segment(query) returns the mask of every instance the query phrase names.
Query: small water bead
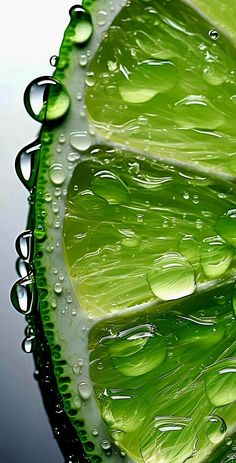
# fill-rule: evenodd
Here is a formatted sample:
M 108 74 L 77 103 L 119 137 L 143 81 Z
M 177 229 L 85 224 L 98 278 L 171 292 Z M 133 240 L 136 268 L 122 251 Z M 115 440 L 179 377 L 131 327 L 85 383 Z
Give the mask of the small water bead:
M 106 24 L 107 18 L 107 11 L 103 10 L 100 10 L 97 15 L 97 24 L 100 26 L 104 26 Z
M 71 314 L 73 315 L 71 316 L 76 316 L 77 314 L 77 310 L 76 309 L 72 309 Z
M 32 245 L 33 247 L 32 238 L 32 231 L 30 230 L 26 230 L 19 235 L 16 241 L 16 250 L 19 256 L 19 257 L 28 262 L 29 262 L 30 259 L 32 254 Z
M 104 440 L 100 442 L 102 443 L 100 444 L 102 449 L 106 451 L 111 449 L 111 444 L 108 440 Z
M 65 116 L 69 109 L 70 105 L 70 98 L 68 93 L 62 84 L 50 76 L 44 76 L 36 79 L 29 84 L 26 89 L 24 95 L 24 102 L 26 109 L 32 118 L 39 122 L 53 122 L 60 119 Z
M 203 77 L 205 81 L 209 84 L 213 86 L 218 86 L 223 84 L 227 79 L 227 71 L 221 63 L 213 62 L 207 64 L 209 65 L 204 69 L 203 73 Z
M 143 223 L 144 219 L 144 215 L 142 214 L 137 214 L 137 223 Z
M 209 278 L 217 278 L 225 273 L 229 267 L 232 261 L 233 254 L 232 250 L 222 239 L 217 236 L 213 237 L 205 238 L 201 247 L 201 251 L 200 255 L 201 263 L 202 268 L 205 274 Z
M 55 201 L 53 201 L 52 206 L 52 210 L 54 213 L 58 213 L 59 209 L 59 206 L 57 202 Z
M 154 261 L 153 265 L 147 273 L 147 280 L 153 293 L 159 298 L 163 300 L 173 300 L 190 295 L 195 291 L 196 287 L 194 271 L 192 266 L 185 257 L 178 253 L 166 253 Z
M 85 82 L 87 86 L 92 87 L 95 85 L 95 76 L 94 72 L 87 72 L 85 78 Z
M 206 433 L 210 442 L 213 444 L 218 444 L 224 437 L 227 430 L 227 427 L 225 422 L 220 416 L 216 415 L 212 415 L 208 417 L 208 421 L 206 424 Z
M 80 383 L 78 385 L 78 391 L 82 399 L 87 400 L 90 398 L 92 392 L 91 390 L 91 386 L 87 381 L 83 380 L 84 381 L 80 381 Z
M 52 197 L 50 193 L 46 193 L 44 197 L 45 201 L 48 203 L 52 201 Z
M 229 438 L 226 438 L 225 442 L 227 446 L 231 446 L 233 441 L 232 438 L 228 437 Z
M 219 34 L 218 33 L 215 29 L 211 29 L 208 33 L 208 35 L 211 39 L 215 41 L 219 38 Z
M 216 223 L 215 228 L 218 234 L 234 247 L 236 247 L 236 209 L 231 209 L 218 219 Z
M 81 67 L 85 67 L 87 65 L 88 61 L 87 55 L 83 54 L 81 55 L 80 55 L 79 59 L 79 63 Z
M 74 30 L 74 34 L 72 38 L 73 42 L 78 45 L 82 45 L 88 42 L 88 41 L 91 37 L 93 32 L 93 26 L 91 16 L 88 11 L 85 10 L 82 6 L 78 6 L 76 5 L 71 8 L 69 12 L 71 17 L 76 19 L 77 23 Z
M 30 336 L 32 337 L 27 337 L 23 340 L 22 344 L 22 348 L 25 353 L 32 353 L 34 349 L 35 345 L 35 336 Z
M 51 66 L 56 67 L 56 66 L 58 62 L 58 57 L 57 55 L 53 55 L 51 56 L 49 61 Z
M 57 282 L 58 283 L 55 283 L 53 288 L 55 293 L 59 295 L 62 293 L 63 288 L 61 283 Z
M 51 303 L 51 307 L 54 309 L 58 308 L 57 307 L 57 302 L 54 300 L 52 300 Z
M 56 189 L 55 187 L 54 194 L 56 197 L 60 197 L 61 193 L 61 189 L 57 187 Z
M 100 434 L 99 433 L 98 429 L 94 428 L 92 431 L 92 435 L 96 437 Z
M 220 361 L 214 364 L 209 368 L 207 370 L 205 374 L 205 388 L 207 396 L 209 400 L 213 406 L 218 407 L 230 404 L 236 400 L 236 358 L 232 357 Z
M 110 72 L 114 72 L 118 70 L 118 63 L 116 61 L 108 60 L 107 65 L 108 69 Z
M 66 140 L 65 135 L 64 134 L 60 134 L 58 138 L 58 140 L 60 144 L 64 144 Z
M 74 152 L 70 152 L 68 155 L 67 159 L 69 160 L 67 161 L 74 162 L 75 162 L 79 160 L 80 159 L 80 155 L 79 154 Z
M 23 148 L 18 154 L 16 158 L 15 164 L 16 172 L 19 178 L 26 188 L 30 191 L 34 187 L 39 164 L 39 154 L 41 145 L 38 139 L 37 140 Z
M 92 139 L 90 134 L 86 131 L 82 131 L 84 132 L 77 132 L 71 133 L 70 138 L 70 143 L 72 147 L 80 151 L 85 151 L 90 147 L 92 143 Z
M 51 166 L 49 170 L 49 174 L 50 178 L 54 185 L 59 185 L 63 184 L 66 178 L 67 174 L 65 170 L 61 164 L 55 164 Z
M 91 186 L 93 193 L 105 200 L 108 204 L 113 205 L 126 203 L 129 199 L 129 190 L 125 184 L 117 175 L 112 172 L 108 170 L 103 170 L 96 173 L 91 182 Z
M 36 289 L 34 283 L 29 274 L 15 283 L 11 291 L 11 300 L 13 305 L 17 311 L 24 315 L 27 315 L 31 313 L 33 308 L 37 303 L 37 296 Z

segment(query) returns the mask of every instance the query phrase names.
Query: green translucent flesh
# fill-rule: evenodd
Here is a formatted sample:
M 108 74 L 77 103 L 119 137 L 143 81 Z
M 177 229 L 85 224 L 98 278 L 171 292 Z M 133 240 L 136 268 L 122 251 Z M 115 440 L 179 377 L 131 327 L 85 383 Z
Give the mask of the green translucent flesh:
M 135 461 L 181 463 L 191 456 L 193 462 L 207 461 L 214 447 L 220 443 L 235 423 L 236 377 L 235 342 L 236 326 L 232 308 L 232 284 L 187 298 L 144 310 L 140 313 L 117 316 L 100 322 L 91 330 L 89 339 L 91 375 L 103 418 L 109 427 L 110 431 L 118 446 L 125 450 Z M 138 365 L 141 357 L 146 366 L 146 371 L 138 370 Z M 137 375 L 133 376 L 131 367 L 127 366 L 137 364 Z M 137 344 L 138 340 L 145 341 L 142 346 Z M 152 363 L 155 356 L 157 364 Z
M 235 116 L 236 89 L 235 72 L 235 49 L 233 43 L 223 33 L 234 28 L 235 37 L 235 7 L 232 2 L 208 2 L 197 0 L 192 3 L 203 10 L 202 15 L 180 0 L 154 2 L 153 0 L 132 0 L 128 6 L 124 8 L 108 31 L 90 66 L 90 71 L 95 73 L 96 79 L 95 84 L 87 89 L 86 100 L 89 116 L 95 126 L 97 133 L 111 141 L 153 154 L 162 159 L 171 159 L 203 169 L 212 169 L 216 172 L 233 176 L 236 172 L 236 143 L 234 122 Z M 213 40 L 208 32 L 220 26 L 218 40 Z
M 94 60 L 90 69 L 84 63 L 84 55 L 96 49 L 103 32 L 98 20 L 100 8 L 108 11 L 105 29 L 109 26 L 110 12 L 114 6 L 104 0 L 86 3 L 92 13 L 93 34 L 90 45 L 80 46 L 81 35 L 90 31 L 77 28 L 74 18 L 65 35 L 55 75 L 63 84 L 72 102 L 66 117 L 59 126 L 44 127 L 41 134 L 41 158 L 36 189 L 34 259 L 40 307 L 45 333 L 50 344 L 55 373 L 65 408 L 92 462 L 130 460 L 150 463 L 182 463 L 190 458 L 193 463 L 225 461 L 214 455 L 230 453 L 231 448 L 224 445 L 226 436 L 232 435 L 236 421 L 235 408 L 235 306 L 232 283 L 235 272 L 235 185 L 224 178 L 226 174 L 234 175 L 233 120 L 234 105 L 232 75 L 233 47 L 222 35 L 216 43 L 207 38 L 210 26 L 188 7 L 175 1 L 157 4 L 133 1 L 123 11 L 123 34 L 119 29 L 120 15 L 110 29 L 115 41 L 110 44 L 109 31 L 98 54 L 114 52 L 108 55 L 105 80 L 110 88 L 101 86 L 102 66 Z M 113 141 L 127 145 L 123 151 L 94 139 L 93 147 L 86 151 L 75 146 L 73 133 L 89 128 L 77 93 L 84 94 L 83 80 L 88 80 L 88 73 L 95 72 L 95 85 L 90 79 L 87 85 L 87 104 L 91 116 L 93 110 L 103 114 L 104 126 L 100 132 Z M 116 70 L 118 49 L 124 74 L 135 58 L 130 56 L 134 35 L 132 31 L 139 32 L 139 41 L 144 49 L 137 62 L 154 61 L 142 64 L 142 76 L 135 72 L 130 86 Z M 189 36 L 170 21 L 160 20 L 153 28 L 157 8 L 166 14 L 172 8 L 176 15 L 184 15 L 183 30 L 189 23 L 191 14 L 195 19 Z M 179 121 L 189 122 L 189 128 L 172 124 L 175 108 L 168 103 L 173 78 L 177 99 L 186 88 L 193 97 L 176 109 Z M 219 57 L 205 72 L 202 81 L 198 72 L 202 50 L 194 46 L 197 33 L 201 44 L 203 39 L 210 54 Z M 51 122 L 68 108 L 50 94 L 47 109 Z M 165 146 L 163 157 L 174 159 L 164 163 L 149 157 L 148 150 L 159 155 Z M 147 36 L 146 27 L 158 34 L 159 26 L 165 41 Z M 167 55 L 151 56 L 157 42 Z M 192 126 L 199 118 L 208 125 L 196 130 Z M 118 122 L 126 112 L 130 114 L 132 123 Z M 120 107 L 119 98 L 137 101 Z M 181 168 L 181 161 L 188 159 L 191 169 Z M 108 124 L 114 124 L 112 106 L 117 117 L 115 131 Z M 182 58 L 188 63 L 188 69 L 181 71 Z M 161 127 L 152 124 L 168 128 L 165 141 Z M 210 102 L 207 107 L 202 104 L 204 95 Z M 225 61 L 230 71 L 225 81 Z M 162 108 L 157 119 L 156 106 L 161 107 L 162 100 Z M 128 35 L 131 13 L 133 25 Z M 178 82 L 182 71 L 182 91 Z M 199 152 L 202 160 L 193 161 Z M 204 166 L 210 169 L 207 175 L 203 172 Z M 200 106 L 207 108 L 203 117 Z M 138 28 L 135 16 L 140 18 Z M 157 83 L 161 92 L 156 94 Z M 185 73 L 192 76 L 184 80 Z
M 81 305 L 92 318 L 157 301 L 172 300 L 189 295 L 209 285 L 231 277 L 235 274 L 235 264 L 233 236 L 236 220 L 233 209 L 236 199 L 235 191 L 232 184 L 226 181 L 218 181 L 210 177 L 201 177 L 196 174 L 161 164 L 156 161 L 129 152 L 97 147 L 82 158 L 75 169 L 68 189 L 66 211 L 64 222 L 64 247 L 69 271 Z

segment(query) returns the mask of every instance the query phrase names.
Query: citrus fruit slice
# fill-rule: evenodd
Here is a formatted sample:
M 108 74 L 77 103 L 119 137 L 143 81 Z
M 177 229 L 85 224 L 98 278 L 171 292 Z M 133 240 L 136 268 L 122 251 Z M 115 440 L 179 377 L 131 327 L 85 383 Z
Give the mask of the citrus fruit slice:
M 37 78 L 25 91 L 25 104 L 30 114 L 43 124 L 38 141 L 19 153 L 16 164 L 19 176 L 31 192 L 31 209 L 28 230 L 17 241 L 22 278 L 12 289 L 12 299 L 17 309 L 29 316 L 33 307 L 38 306 L 63 407 L 83 446 L 83 453 L 92 463 L 119 461 L 141 463 L 234 462 L 234 436 L 236 421 L 236 328 L 234 295 L 236 230 L 235 187 L 236 159 L 236 136 L 234 118 L 236 97 L 235 62 L 235 5 L 229 0 L 225 2 L 168 0 L 85 1 L 82 6 L 71 7 L 71 19 L 64 36 L 53 77 Z M 32 100 L 35 89 L 42 91 L 42 107 L 36 110 Z M 22 170 L 27 159 L 29 166 L 28 178 Z

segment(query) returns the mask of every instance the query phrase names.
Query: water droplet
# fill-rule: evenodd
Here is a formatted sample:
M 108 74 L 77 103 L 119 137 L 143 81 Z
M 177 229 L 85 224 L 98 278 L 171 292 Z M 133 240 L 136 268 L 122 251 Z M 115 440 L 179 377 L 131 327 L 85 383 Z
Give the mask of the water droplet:
M 74 152 L 70 152 L 68 155 L 68 161 L 73 162 L 75 162 L 80 159 L 80 155 L 79 154 Z
M 43 226 L 44 225 L 38 224 L 35 229 L 34 231 L 34 235 L 37 240 L 42 241 L 46 238 L 46 235 L 45 230 Z
M 95 82 L 95 76 L 94 72 L 87 72 L 86 76 L 85 77 L 85 81 L 86 85 L 90 87 L 94 86 Z
M 99 435 L 99 433 L 98 429 L 94 428 L 92 431 L 92 435 L 95 436 L 95 437 Z
M 32 118 L 39 122 L 53 122 L 60 119 L 65 116 L 70 106 L 70 98 L 65 88 L 60 83 L 50 76 L 43 76 L 32 81 L 27 87 L 24 94 L 24 103 L 27 111 Z
M 191 264 L 179 253 L 167 253 L 155 260 L 147 275 L 147 280 L 153 293 L 162 300 L 172 300 L 187 296 L 194 292 L 196 287 L 195 282 L 194 270 Z
M 87 400 L 90 398 L 91 394 L 91 387 L 88 383 L 87 381 L 83 380 L 78 384 L 78 390 L 80 395 L 82 399 Z
M 56 66 L 58 62 L 58 57 L 57 55 L 53 55 L 51 56 L 49 61 L 51 66 L 56 67 Z
M 88 61 L 87 55 L 83 54 L 81 55 L 80 55 L 79 59 L 79 63 L 81 67 L 85 67 L 87 65 Z
M 100 10 L 97 15 L 97 24 L 100 26 L 104 26 L 106 24 L 107 18 L 107 12 L 104 10 Z
M 144 219 L 144 218 L 143 214 L 138 214 L 137 217 L 137 221 L 138 223 L 142 223 Z
M 92 35 L 93 31 L 93 27 L 91 17 L 89 13 L 81 6 L 74 6 L 69 10 L 70 16 L 74 19 L 76 19 L 77 23 L 74 30 L 74 35 L 72 39 L 76 44 L 81 45 L 85 44 L 90 38 Z
M 227 446 L 231 446 L 232 442 L 233 442 L 232 438 L 228 437 L 229 438 L 226 438 L 225 442 Z
M 127 187 L 123 182 L 117 175 L 110 171 L 106 170 L 103 170 L 96 173 L 93 178 L 91 182 L 92 191 L 98 196 L 107 201 L 111 205 L 126 203 L 129 198 L 129 191 Z
M 74 316 L 76 316 L 77 312 L 78 311 L 74 308 L 73 310 L 72 308 L 71 314 Z
M 209 368 L 207 370 L 205 374 L 205 387 L 207 396 L 212 405 L 216 407 L 224 406 L 233 402 L 236 400 L 236 358 L 231 357 L 220 361 L 214 364 Z
M 109 71 L 112 72 L 116 72 L 114 71 L 118 70 L 118 65 L 116 61 L 108 60 L 107 65 Z
M 23 148 L 18 154 L 16 158 L 15 165 L 16 171 L 19 178 L 26 188 L 30 190 L 34 187 L 38 170 L 39 162 L 39 154 L 41 145 L 38 139 L 32 143 Z
M 29 266 L 28 263 L 24 260 L 20 258 L 18 258 L 16 262 L 16 268 L 18 275 L 22 278 L 26 277 L 30 272 Z
M 222 216 L 217 220 L 215 228 L 218 234 L 222 237 L 233 246 L 236 247 L 236 232 L 235 234 L 236 226 L 236 209 L 233 209 L 228 211 Z
M 205 274 L 209 278 L 217 278 L 225 273 L 229 267 L 231 263 L 233 255 L 232 250 L 226 243 L 216 236 L 217 237 L 211 237 L 204 239 L 203 243 L 201 247 L 201 251 L 200 256 L 202 268 Z
M 218 444 L 224 437 L 227 430 L 227 427 L 225 422 L 222 418 L 217 415 L 212 415 L 208 417 L 208 421 L 206 425 L 206 433 L 210 442 L 213 444 Z
M 45 201 L 49 203 L 50 202 L 52 201 L 52 197 L 50 193 L 46 193 L 44 197 Z
M 112 437 L 115 443 L 119 443 L 120 442 L 124 439 L 125 435 L 126 435 L 124 431 L 119 430 L 115 430 L 111 432 Z
M 51 166 L 49 170 L 49 175 L 52 182 L 56 185 L 60 185 L 65 181 L 66 177 L 66 172 L 61 164 L 55 164 Z
M 57 282 L 56 284 L 55 282 L 53 289 L 54 287 L 54 292 L 59 295 L 60 294 L 62 293 L 63 288 L 61 283 Z
M 208 33 L 209 37 L 213 40 L 216 41 L 219 37 L 219 35 L 217 31 L 213 29 L 211 29 Z
M 32 353 L 34 349 L 35 345 L 35 336 L 30 336 L 32 337 L 27 337 L 23 340 L 22 344 L 22 348 L 25 353 Z
M 33 250 L 32 247 L 32 231 L 30 230 L 26 230 L 19 235 L 16 241 L 16 250 L 20 258 L 28 262 L 31 260 Z
M 89 148 L 92 143 L 92 139 L 90 135 L 87 131 L 82 131 L 84 132 L 75 132 L 70 135 L 70 143 L 72 147 L 80 151 L 85 151 Z
M 204 70 L 203 73 L 204 80 L 209 84 L 215 86 L 222 85 L 227 79 L 227 72 L 224 67 L 221 63 L 211 62 L 210 62 Z
M 11 299 L 12 303 L 16 310 L 22 314 L 27 315 L 31 313 L 34 306 L 36 308 L 37 300 L 37 295 L 35 286 L 30 276 L 31 275 L 27 276 L 17 281 L 14 285 L 11 291 Z
M 106 450 L 110 450 L 111 446 L 110 442 L 106 440 L 102 440 L 104 441 L 101 441 L 101 445 L 102 449 L 106 451 Z
M 236 454 L 232 454 L 228 455 L 224 460 L 223 459 L 221 463 L 236 463 Z

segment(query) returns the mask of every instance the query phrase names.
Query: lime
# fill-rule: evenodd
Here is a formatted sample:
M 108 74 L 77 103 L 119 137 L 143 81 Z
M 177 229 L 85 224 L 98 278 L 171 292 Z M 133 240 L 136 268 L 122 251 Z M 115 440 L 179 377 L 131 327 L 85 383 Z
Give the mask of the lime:
M 148 463 L 221 462 L 230 460 L 234 450 L 233 438 L 236 421 L 236 331 L 234 282 L 236 270 L 235 252 L 236 152 L 235 112 L 236 94 L 235 56 L 236 34 L 236 8 L 233 1 L 133 0 L 85 0 L 82 6 L 73 6 L 70 11 L 71 20 L 65 33 L 53 78 L 48 79 L 41 110 L 34 115 L 30 85 L 25 97 L 29 113 L 43 122 L 35 166 L 28 180 L 24 179 L 21 165 L 22 153 L 17 162 L 21 177 L 31 191 L 33 205 L 30 218 L 34 251 L 26 254 L 28 263 L 33 264 L 43 330 L 49 344 L 54 371 L 65 410 L 82 443 L 85 453 L 93 463 L 116 461 Z M 19 311 L 28 314 L 35 299 L 33 279 L 26 276 L 13 289 L 13 300 Z M 45 84 L 45 80 L 37 80 L 37 85 Z

